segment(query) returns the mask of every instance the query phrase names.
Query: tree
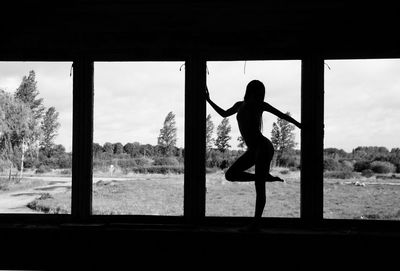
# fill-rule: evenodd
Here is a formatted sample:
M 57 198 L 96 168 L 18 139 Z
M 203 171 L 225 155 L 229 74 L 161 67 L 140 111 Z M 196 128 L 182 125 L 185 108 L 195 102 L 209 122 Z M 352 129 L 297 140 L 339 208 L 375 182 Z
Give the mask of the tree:
M 103 148 L 104 152 L 110 155 L 112 155 L 114 152 L 114 147 L 112 143 L 108 142 L 106 142 L 105 144 L 104 142 Z
M 117 154 L 122 154 L 124 150 L 122 143 L 118 142 L 119 143 L 115 143 L 113 146 L 113 153 L 119 155 Z
M 290 155 L 293 151 L 294 147 L 298 144 L 295 141 L 295 136 L 294 132 L 295 126 L 287 121 L 282 119 L 278 118 L 276 123 L 273 123 L 273 128 L 271 132 L 271 141 L 273 145 L 276 152 L 276 163 L 279 167 L 281 164 L 281 159 L 286 155 Z M 285 113 L 290 116 L 289 112 Z
M 224 118 L 218 126 L 217 129 L 217 137 L 215 141 L 215 145 L 218 150 L 222 152 L 224 152 L 230 148 L 229 141 L 231 138 L 232 137 L 228 134 L 231 132 L 231 127 L 229 123 L 229 119 L 228 118 Z
M 175 114 L 174 116 L 173 112 L 169 112 L 164 121 L 163 127 L 164 128 L 160 129 L 160 134 L 158 138 L 158 144 L 162 149 L 163 154 L 169 156 L 172 152 L 176 144 L 177 140 L 177 131 L 175 119 Z
M 2 158 L 10 163 L 10 171 L 9 178 L 11 178 L 11 167 L 19 162 L 20 162 L 20 178 L 22 178 L 23 166 L 27 144 L 27 140 L 31 134 L 29 124 L 32 118 L 32 110 L 22 102 L 3 91 L 0 91 L 0 126 L 1 130 L 0 137 L 0 154 Z M 19 161 L 19 156 L 21 157 Z
M 92 146 L 93 154 L 94 158 L 99 158 L 100 156 L 103 152 L 103 148 L 100 144 L 96 143 L 93 143 Z
M 211 150 L 214 142 L 213 135 L 214 129 L 214 125 L 211 119 L 211 115 L 209 113 L 206 119 L 206 147 L 207 151 Z
M 31 109 L 33 118 L 32 116 L 29 123 L 29 128 L 31 131 L 30 135 L 25 140 L 28 149 L 31 153 L 35 151 L 38 157 L 39 141 L 41 137 L 41 132 L 40 125 L 43 115 L 45 109 L 43 105 L 43 98 L 38 98 L 39 92 L 37 88 L 36 74 L 32 69 L 28 76 L 24 76 L 21 83 L 14 94 L 15 98 L 19 100 L 25 104 Z
M 52 155 L 52 151 L 54 144 L 54 139 L 58 134 L 58 130 L 60 126 L 60 122 L 59 124 L 58 119 L 59 114 L 54 107 L 51 107 L 45 112 L 41 127 L 43 135 L 43 138 L 41 144 L 40 142 L 40 147 L 41 149 L 48 158 Z
M 15 93 L 15 97 L 24 103 L 29 106 L 33 113 L 33 116 L 36 120 L 41 118 L 43 114 L 44 109 L 43 102 L 43 98 L 36 98 L 39 94 L 37 87 L 36 74 L 32 69 L 29 73 L 28 77 L 24 76 L 20 85 L 17 89 Z

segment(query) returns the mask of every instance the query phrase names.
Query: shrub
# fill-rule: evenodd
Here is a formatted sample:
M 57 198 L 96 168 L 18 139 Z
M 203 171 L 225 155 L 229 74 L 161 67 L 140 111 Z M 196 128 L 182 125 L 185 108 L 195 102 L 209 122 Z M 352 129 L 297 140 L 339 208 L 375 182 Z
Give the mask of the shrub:
M 63 169 L 60 173 L 64 175 L 71 175 L 72 174 L 72 170 L 70 169 Z
M 324 170 L 325 171 L 338 171 L 340 169 L 340 165 L 338 161 L 334 159 L 330 158 L 324 158 L 323 164 Z
M 278 165 L 282 167 L 298 167 L 300 165 L 300 161 L 299 157 L 297 157 L 293 155 L 282 155 L 284 156 L 280 157 L 279 161 L 277 161 Z
M 370 166 L 371 170 L 376 173 L 392 173 L 396 171 L 396 170 L 395 166 L 391 163 L 389 162 L 379 161 L 375 161 L 370 164 Z
M 357 161 L 354 165 L 354 171 L 359 172 L 361 172 L 366 169 L 370 169 L 370 162 L 365 160 L 361 160 L 363 161 Z
M 345 171 L 352 171 L 354 170 L 354 166 L 353 163 L 347 160 L 342 160 L 344 161 L 340 161 L 340 170 Z
M 135 160 L 133 159 L 120 159 L 116 160 L 114 164 L 115 164 L 121 168 L 123 169 L 136 167 L 137 165 Z
M 148 166 L 146 167 L 137 167 L 132 170 L 134 173 L 147 174 L 183 174 L 184 172 L 184 167 L 182 166 Z
M 324 173 L 324 178 L 339 179 L 348 179 L 353 178 L 357 176 L 354 172 L 346 171 L 329 171 Z
M 283 169 L 285 170 L 281 170 L 280 173 L 281 174 L 285 175 L 289 173 L 290 171 L 287 169 Z
M 150 161 L 148 159 L 144 158 L 136 158 L 134 159 L 136 164 L 136 165 L 140 167 L 141 166 L 143 166 L 150 165 Z
M 111 160 L 104 160 L 96 159 L 94 160 L 93 161 L 93 169 L 96 170 L 106 172 L 109 170 L 109 167 L 111 164 L 112 163 Z
M 10 166 L 9 162 L 5 161 L 1 159 L 0 160 L 0 172 L 3 172 L 8 170 Z
M 158 157 L 154 159 L 153 165 L 156 166 L 177 166 L 179 165 L 179 161 L 174 157 Z
M 215 167 L 212 168 L 206 167 L 206 174 L 210 174 L 215 173 L 220 169 Z
M 46 165 L 41 164 L 43 165 L 41 165 L 36 169 L 35 173 L 39 173 L 40 174 L 50 172 L 53 170 L 48 166 Z
M 39 166 L 39 162 L 38 159 L 34 158 L 28 156 L 24 161 L 24 169 L 27 168 L 36 168 Z M 0 170 L 1 172 L 1 168 Z
M 67 169 L 72 167 L 72 156 L 65 154 L 63 155 L 58 157 L 57 162 L 58 169 L 59 168 Z
M 370 169 L 364 169 L 361 173 L 362 176 L 369 178 L 373 176 L 374 174 L 374 172 Z

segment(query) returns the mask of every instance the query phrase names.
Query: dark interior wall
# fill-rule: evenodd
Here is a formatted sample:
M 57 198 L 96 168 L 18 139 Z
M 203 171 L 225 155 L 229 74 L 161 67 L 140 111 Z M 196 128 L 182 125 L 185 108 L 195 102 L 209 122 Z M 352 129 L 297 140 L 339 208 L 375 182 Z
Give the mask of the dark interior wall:
M 210 1 L 144 1 L 79 0 L 75 1 L 14 1 L 2 8 L 2 19 L 1 32 L 4 39 L 0 46 L 3 53 L 10 57 L 30 57 L 70 56 L 78 52 L 85 52 L 100 58 L 127 54 L 137 58 L 156 57 L 182 58 L 199 51 L 211 58 L 256 58 L 263 54 L 273 58 L 298 57 L 305 53 L 321 53 L 332 56 L 357 55 L 381 55 L 399 53 L 399 38 L 396 34 L 397 13 L 398 9 L 394 5 L 374 4 L 355 5 L 348 1 Z
M 345 270 L 349 268 L 359 270 L 376 266 L 380 271 L 392 268 L 398 262 L 397 247 L 400 239 L 398 235 L 379 233 L 360 233 L 345 231 L 335 231 L 327 232 L 316 229 L 311 230 L 291 229 L 270 229 L 260 233 L 242 233 L 232 229 L 204 228 L 156 227 L 81 225 L 63 225 L 65 226 L 23 227 L 1 228 L 0 269 L 51 270 L 151 270 L 156 268 L 162 270 L 212 270 L 216 269 L 227 270 L 287 269 L 301 270 L 303 268 L 320 270 L 333 269 Z
M 73 60 L 82 55 L 91 57 L 95 60 L 118 60 L 187 59 L 197 54 L 210 59 L 269 59 L 294 58 L 301 59 L 304 55 L 315 54 L 328 58 L 400 57 L 400 39 L 397 33 L 398 7 L 381 3 L 357 5 L 342 1 L 286 1 L 282 3 L 267 1 L 261 4 L 257 1 L 234 2 L 230 1 L 163 1 L 81 0 L 77 1 L 15 1 L 2 5 L 0 32 L 0 60 Z M 46 225 L 9 220 L 0 224 L 0 268 L 50 269 L 77 268 L 81 263 L 89 267 L 107 267 L 127 265 L 133 268 L 139 263 L 147 262 L 151 266 L 169 266 L 184 265 L 184 260 L 189 260 L 188 270 L 199 266 L 207 267 L 216 260 L 220 263 L 273 263 L 314 265 L 320 258 L 329 265 L 347 260 L 362 264 L 379 261 L 390 263 L 386 258 L 396 250 L 391 247 L 399 242 L 399 231 L 392 228 L 388 234 L 382 226 L 373 227 L 368 231 L 362 233 L 343 227 L 339 230 L 307 228 L 304 232 L 295 226 L 286 231 L 278 227 L 259 233 L 240 233 L 223 228 L 195 228 L 132 226 L 124 225 L 110 227 L 103 224 L 91 224 L 83 225 L 50 223 Z M 372 252 L 375 257 L 367 257 Z

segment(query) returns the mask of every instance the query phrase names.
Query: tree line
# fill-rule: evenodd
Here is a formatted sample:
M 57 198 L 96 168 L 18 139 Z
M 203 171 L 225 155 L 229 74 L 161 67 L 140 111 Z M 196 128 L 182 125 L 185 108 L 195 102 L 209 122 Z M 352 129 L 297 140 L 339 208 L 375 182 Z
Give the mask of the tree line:
M 63 146 L 54 144 L 54 139 L 57 135 L 60 124 L 58 121 L 59 114 L 54 107 L 45 108 L 43 98 L 39 97 L 39 91 L 37 87 L 36 74 L 32 69 L 27 76 L 23 76 L 21 83 L 12 94 L 0 89 L 0 170 L 9 169 L 9 178 L 11 178 L 11 171 L 14 166 L 19 169 L 19 178 L 22 178 L 24 166 L 34 166 L 39 167 L 56 159 L 61 160 L 65 167 L 70 167 L 69 160 Z
M 72 154 L 66 152 L 64 146 L 53 143 L 61 124 L 58 120 L 59 114 L 53 106 L 45 108 L 43 98 L 39 97 L 35 72 L 31 70 L 28 76 L 24 76 L 18 87 L 12 94 L 0 89 L 0 171 L 8 170 L 10 179 L 13 167 L 17 169 L 21 179 L 24 168 L 35 168 L 39 172 L 44 172 L 55 168 L 70 169 L 72 165 Z M 125 171 L 133 170 L 140 171 L 144 168 L 151 170 L 183 172 L 184 148 L 177 147 L 177 130 L 174 112 L 169 112 L 166 116 L 158 136 L 156 145 L 131 142 L 124 144 L 107 142 L 102 145 L 93 142 L 93 167 L 105 170 L 111 165 L 121 168 Z M 341 149 L 333 148 L 324 148 L 324 171 L 329 172 L 361 172 L 366 175 L 377 173 L 391 173 L 400 172 L 400 147 L 389 150 L 385 147 L 361 146 L 354 149 L 349 153 Z M 231 126 L 228 118 L 223 118 L 216 128 L 209 113 L 206 118 L 206 167 L 224 169 L 228 167 L 245 151 L 246 145 L 242 137 L 237 138 L 238 144 L 236 149 L 232 149 L 231 142 Z M 300 150 L 296 149 L 294 126 L 288 122 L 279 118 L 272 124 L 271 141 L 275 150 L 272 166 L 287 167 L 295 170 L 300 168 Z
M 0 89 L 0 171 L 8 171 L 10 179 L 13 168 L 18 170 L 20 180 L 25 168 L 32 168 L 41 173 L 56 169 L 70 169 L 72 165 L 72 154 L 66 152 L 64 146 L 53 143 L 60 127 L 59 114 L 54 106 L 46 108 L 38 90 L 35 71 L 31 70 L 27 76 L 23 76 L 21 83 L 12 94 Z M 94 166 L 98 165 L 105 166 L 116 164 L 116 166 L 127 165 L 138 167 L 156 165 L 177 166 L 182 167 L 184 159 L 184 149 L 176 146 L 177 140 L 177 130 L 174 112 L 169 112 L 164 121 L 155 145 L 134 142 L 123 144 L 119 142 L 115 143 L 107 142 L 102 145 L 93 142 L 93 150 Z M 207 150 L 206 165 L 208 167 L 224 169 L 230 165 L 236 158 L 242 154 L 245 148 L 245 143 L 241 137 L 237 138 L 239 150 L 232 150 L 230 145 L 231 137 L 231 127 L 227 118 L 223 119 L 216 129 L 216 136 L 214 137 L 214 124 L 211 119 L 211 115 L 207 115 L 206 146 Z M 295 147 L 293 131 L 289 123 L 279 120 L 274 125 L 272 136 L 272 141 L 277 150 L 277 163 L 282 166 L 288 165 L 297 166 L 292 156 Z
M 351 177 L 351 172 L 359 172 L 361 175 L 369 177 L 375 174 L 400 173 L 400 148 L 393 148 L 389 151 L 386 147 L 380 146 L 360 146 L 349 152 L 347 152 L 342 149 L 332 148 L 324 148 L 324 170 L 327 172 L 333 172 L 333 174 L 341 178 Z M 327 177 L 332 174 L 327 173 Z

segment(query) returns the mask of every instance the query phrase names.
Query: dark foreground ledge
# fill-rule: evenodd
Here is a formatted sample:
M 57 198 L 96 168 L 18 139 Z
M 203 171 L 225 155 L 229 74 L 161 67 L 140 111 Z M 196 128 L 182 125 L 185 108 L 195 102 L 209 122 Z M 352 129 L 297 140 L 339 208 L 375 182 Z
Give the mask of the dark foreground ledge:
M 396 262 L 400 234 L 395 231 L 370 230 L 356 231 L 345 228 L 290 228 L 265 228 L 257 232 L 243 232 L 237 226 L 182 226 L 170 225 L 88 224 L 84 225 L 74 224 L 50 225 L 8 225 L 0 225 L 0 269 L 59 270 L 63 269 L 76 270 L 95 270 L 99 269 L 114 270 L 147 270 L 158 267 L 175 269 L 179 267 L 191 270 L 202 268 L 209 270 L 218 266 L 229 268 L 243 266 L 247 266 L 249 270 L 261 264 L 265 267 L 281 266 L 302 267 L 318 267 L 322 269 L 336 265 L 360 267 L 378 263 L 380 267 Z

